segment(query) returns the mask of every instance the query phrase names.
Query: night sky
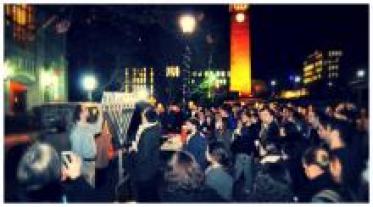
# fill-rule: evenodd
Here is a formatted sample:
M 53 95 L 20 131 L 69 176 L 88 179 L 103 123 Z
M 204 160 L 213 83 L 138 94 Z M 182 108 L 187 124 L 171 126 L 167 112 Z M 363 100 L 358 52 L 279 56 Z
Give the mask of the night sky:
M 112 87 L 109 80 L 115 68 L 130 66 L 153 66 L 158 73 L 162 73 L 168 64 L 180 64 L 182 54 L 186 41 L 191 45 L 193 54 L 193 68 L 200 69 L 207 68 L 209 53 L 213 58 L 213 67 L 229 69 L 229 13 L 227 5 L 132 5 L 80 5 L 66 6 L 65 12 L 72 22 L 67 38 L 67 57 L 69 64 L 69 97 L 71 101 L 77 101 L 85 99 L 86 95 L 82 90 L 80 83 L 81 76 L 88 72 L 94 73 L 98 76 L 101 89 Z M 365 5 L 257 5 L 250 5 L 252 52 L 252 70 L 253 78 L 268 81 L 273 78 L 285 82 L 290 74 L 301 74 L 303 61 L 305 57 L 316 49 L 336 48 L 344 50 L 343 65 L 343 76 L 347 77 L 360 67 L 368 68 L 368 35 L 369 7 Z M 177 17 L 186 12 L 195 14 L 199 19 L 197 30 L 192 36 L 187 38 L 183 37 L 178 26 Z M 206 40 L 208 36 L 212 37 L 213 43 L 209 44 Z

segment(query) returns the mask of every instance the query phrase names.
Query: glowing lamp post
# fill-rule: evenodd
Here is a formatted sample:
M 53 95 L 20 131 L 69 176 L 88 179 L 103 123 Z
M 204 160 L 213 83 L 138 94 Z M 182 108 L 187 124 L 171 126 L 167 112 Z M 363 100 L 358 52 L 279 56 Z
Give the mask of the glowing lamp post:
M 365 76 L 365 71 L 363 69 L 359 69 L 356 73 L 357 78 L 363 79 Z
M 276 95 L 275 94 L 275 90 L 277 83 L 277 81 L 275 80 L 271 80 L 270 83 L 272 90 L 272 96 Z
M 196 27 L 196 18 L 194 16 L 187 14 L 185 15 L 180 16 L 179 20 L 179 24 L 183 33 L 186 34 L 190 34 L 194 32 Z
M 277 84 L 276 80 L 271 80 L 270 84 L 271 84 L 272 87 L 275 87 Z
M 295 76 L 294 80 L 296 84 L 297 82 L 297 84 L 301 82 L 301 77 L 299 76 Z
M 190 71 L 191 63 L 191 52 L 190 48 L 186 42 L 185 54 L 184 52 L 183 58 L 182 71 L 181 69 L 182 85 L 183 102 L 185 105 L 186 101 L 186 96 L 188 95 L 187 88 L 187 84 L 189 77 L 188 72 Z M 183 34 L 187 35 L 191 35 L 195 31 L 197 23 L 196 17 L 190 14 L 184 14 L 179 17 L 179 25 Z
M 88 92 L 88 98 L 90 102 L 92 99 L 92 94 L 93 90 L 95 90 L 97 86 L 97 82 L 95 77 L 91 75 L 88 75 L 83 78 L 83 85 L 84 89 Z

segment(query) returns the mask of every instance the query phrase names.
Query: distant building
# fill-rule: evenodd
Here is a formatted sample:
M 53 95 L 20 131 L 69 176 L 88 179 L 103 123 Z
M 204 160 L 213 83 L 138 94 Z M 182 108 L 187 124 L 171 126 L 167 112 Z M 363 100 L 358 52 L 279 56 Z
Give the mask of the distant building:
M 344 53 L 340 50 L 331 50 L 323 51 L 317 50 L 309 55 L 306 59 L 303 64 L 303 82 L 304 86 L 308 88 L 311 94 L 319 94 L 329 92 L 331 92 L 338 86 L 340 78 L 340 61 Z
M 135 67 L 131 68 L 127 67 L 126 69 L 125 67 L 124 78 L 124 92 L 132 93 L 133 92 L 145 92 L 148 97 L 152 97 L 154 94 L 154 72 L 153 68 L 149 67 Z
M 187 80 L 186 84 L 189 97 L 195 100 L 197 95 L 198 99 L 203 94 L 207 92 L 206 97 L 211 97 L 213 92 L 216 96 L 216 94 L 226 93 L 229 89 L 229 85 L 230 71 L 228 70 L 216 68 L 212 68 L 210 69 L 193 69 L 189 71 Z M 166 66 L 166 77 L 167 83 L 166 94 L 168 101 L 177 101 L 181 98 L 183 94 L 181 85 L 182 79 L 180 75 L 180 67 L 176 65 Z
M 69 23 L 60 18 L 52 11 L 41 6 L 36 7 L 32 5 L 20 4 L 5 4 L 4 23 L 5 23 L 4 56 L 5 76 L 4 87 L 4 105 L 6 114 L 23 113 L 30 110 L 34 106 L 48 102 L 67 101 L 67 62 L 65 56 L 66 37 L 65 33 L 69 27 Z
M 204 70 L 195 70 L 191 71 L 191 77 L 189 81 L 189 84 L 194 87 L 197 85 L 199 85 L 205 81 L 207 81 L 211 80 L 216 88 L 223 87 L 229 87 L 228 83 L 230 75 L 230 71 L 222 69 L 206 69 Z
M 327 83 L 329 85 L 333 85 L 333 82 L 339 78 L 340 60 L 343 54 L 342 50 L 331 50 L 324 52 L 316 50 L 315 52 L 309 55 L 303 64 L 303 82 L 306 86 L 312 84 L 317 84 L 321 82 Z

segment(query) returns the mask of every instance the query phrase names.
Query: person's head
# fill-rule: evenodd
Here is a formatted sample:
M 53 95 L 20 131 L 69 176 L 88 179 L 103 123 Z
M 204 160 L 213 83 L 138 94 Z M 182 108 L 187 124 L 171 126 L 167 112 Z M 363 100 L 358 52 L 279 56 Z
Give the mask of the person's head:
M 256 202 L 292 202 L 293 194 L 291 190 L 290 177 L 284 166 L 280 164 L 276 163 L 274 164 L 268 164 L 264 165 L 255 178 L 253 186 L 252 191 L 249 195 L 249 201 Z
M 292 115 L 293 115 L 292 111 L 290 107 L 284 107 L 282 112 L 283 116 L 284 119 L 287 120 L 291 119 Z
M 204 175 L 194 157 L 189 152 L 180 151 L 175 153 L 169 162 L 164 176 L 166 183 L 168 189 L 177 189 L 192 190 L 197 189 L 203 184 L 204 180 Z
M 240 116 L 241 120 L 241 121 L 243 124 L 247 124 L 250 120 L 250 116 L 249 112 L 245 110 L 246 111 L 242 111 L 241 114 L 241 118 Z
M 154 109 L 153 107 L 149 107 L 145 108 L 142 114 L 142 121 L 143 125 L 145 123 L 152 123 L 156 122 L 158 118 L 157 114 Z
M 259 115 L 260 119 L 262 122 L 262 123 L 266 124 L 270 124 L 273 120 L 274 119 L 274 115 L 271 109 L 267 107 L 264 107 L 264 108 L 260 110 Z
M 156 106 L 156 110 L 157 114 L 161 114 L 165 112 L 165 109 L 162 103 L 158 103 Z
M 205 121 L 206 117 L 203 111 L 199 111 L 197 115 L 198 120 L 201 121 Z
M 368 132 L 369 128 L 369 119 L 367 118 L 364 117 L 356 119 L 356 129 L 361 132 Z
M 219 130 L 225 131 L 228 127 L 228 120 L 229 119 L 225 118 L 220 119 L 222 120 L 216 121 L 216 129 L 221 129 Z
M 186 129 L 188 134 L 193 134 L 198 131 L 199 127 L 199 122 L 198 120 L 194 118 L 192 118 L 188 119 L 185 123 L 185 129 Z
M 224 167 L 229 167 L 231 164 L 230 156 L 224 145 L 224 144 L 218 142 L 214 142 L 208 145 L 208 149 L 206 152 L 206 157 L 209 162 L 213 164 L 219 164 L 223 166 Z
M 309 147 L 311 148 L 307 149 L 303 155 L 302 162 L 305 173 L 308 178 L 308 179 L 312 180 L 328 171 L 329 164 L 330 162 L 330 158 L 328 153 L 324 148 L 318 147 Z
M 333 117 L 334 113 L 334 111 L 332 107 L 331 106 L 327 106 L 325 109 L 325 114 L 329 116 L 329 117 Z
M 319 126 L 319 122 L 318 117 L 315 111 L 313 110 L 309 110 L 306 116 L 306 120 L 313 128 L 317 128 Z
M 75 108 L 74 115 L 73 120 L 74 118 L 74 122 L 84 121 L 88 121 L 87 120 L 89 116 L 89 112 L 88 108 L 81 104 L 78 104 Z
M 61 195 L 59 195 L 58 190 L 58 185 L 61 180 L 61 162 L 57 152 L 54 148 L 47 144 L 36 143 L 29 148 L 22 157 L 18 165 L 17 172 L 17 178 L 18 182 L 22 188 L 28 195 L 29 199 L 37 201 L 46 200 L 53 200 L 58 201 Z

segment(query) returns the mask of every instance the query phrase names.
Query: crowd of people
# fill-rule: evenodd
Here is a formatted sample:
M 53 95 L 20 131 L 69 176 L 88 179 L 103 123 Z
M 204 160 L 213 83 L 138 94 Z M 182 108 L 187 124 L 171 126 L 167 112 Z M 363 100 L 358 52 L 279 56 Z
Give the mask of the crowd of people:
M 324 106 L 271 103 L 224 104 L 218 107 L 202 107 L 192 103 L 183 109 L 175 105 L 171 105 L 166 108 L 161 104 L 145 107 L 141 114 L 141 121 L 132 140 L 129 148 L 120 150 L 130 162 L 131 182 L 134 189 L 134 201 L 139 202 L 305 202 L 324 203 L 347 202 L 369 202 L 369 149 L 368 112 L 366 108 L 358 107 L 352 103 L 345 102 Z M 70 135 L 71 149 L 69 156 L 60 156 L 53 147 L 43 143 L 35 143 L 24 155 L 18 167 L 18 179 L 24 190 L 21 194 L 24 201 L 87 202 L 98 201 L 100 197 L 95 190 L 95 167 L 98 155 L 107 152 L 95 139 L 102 130 L 102 117 L 95 124 L 87 123 L 88 113 L 84 106 L 79 106 L 74 114 L 75 124 Z M 181 144 L 166 161 L 161 159 L 163 137 L 168 134 L 174 134 L 167 139 L 179 139 Z

